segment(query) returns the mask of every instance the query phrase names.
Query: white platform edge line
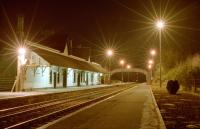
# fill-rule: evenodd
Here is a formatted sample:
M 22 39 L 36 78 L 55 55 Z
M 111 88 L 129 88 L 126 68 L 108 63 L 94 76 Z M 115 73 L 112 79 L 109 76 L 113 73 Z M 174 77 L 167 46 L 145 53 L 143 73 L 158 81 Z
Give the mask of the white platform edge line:
M 167 129 L 165 125 L 164 121 L 162 117 L 158 106 L 154 96 L 153 93 L 151 86 L 150 84 L 149 87 L 152 97 L 153 101 L 153 102 L 155 106 L 156 111 L 159 118 L 159 129 Z

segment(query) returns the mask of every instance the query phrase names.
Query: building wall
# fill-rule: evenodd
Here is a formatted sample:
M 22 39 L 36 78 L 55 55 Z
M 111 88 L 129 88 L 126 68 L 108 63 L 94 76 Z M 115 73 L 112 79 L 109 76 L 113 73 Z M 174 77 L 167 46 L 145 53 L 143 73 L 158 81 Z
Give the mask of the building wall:
M 27 68 L 25 80 L 24 85 L 24 89 L 39 88 L 49 87 L 53 87 L 49 80 L 51 79 L 49 79 L 50 77 L 50 67 L 45 67 L 47 68 L 41 67 L 37 67 L 39 68 Z
M 78 70 L 70 68 L 68 68 L 67 81 L 67 86 L 72 87 L 73 86 L 77 86 L 77 79 L 78 75 L 77 72 Z
M 39 88 L 48 87 L 52 87 L 52 83 L 51 85 L 49 80 L 50 76 L 50 70 L 51 68 L 48 62 L 47 62 L 42 58 L 35 53 L 33 52 L 29 52 L 27 56 L 28 60 L 28 66 L 26 66 L 26 74 L 24 78 L 25 79 L 24 82 L 24 89 Z
M 101 80 L 100 73 L 96 73 L 95 71 L 94 76 L 94 85 L 98 85 L 101 84 Z
M 100 78 L 100 73 L 94 72 L 90 72 L 88 73 L 89 81 L 89 85 L 97 85 L 101 84 L 101 79 L 100 81 L 101 76 Z
M 27 67 L 26 68 L 26 74 L 24 84 L 24 89 L 41 88 L 52 88 L 67 87 L 71 87 L 78 86 L 78 75 L 80 78 L 80 86 L 92 85 L 96 85 L 101 84 L 100 77 L 100 73 L 94 72 L 86 71 L 70 68 L 61 67 L 55 66 L 50 66 L 50 64 L 34 52 L 30 52 L 28 56 L 27 57 L 29 58 L 28 62 L 29 66 Z M 63 86 L 64 82 L 64 79 L 66 79 L 66 86 Z M 66 71 L 66 78 L 64 78 L 64 71 Z M 34 65 L 39 67 L 33 67 Z

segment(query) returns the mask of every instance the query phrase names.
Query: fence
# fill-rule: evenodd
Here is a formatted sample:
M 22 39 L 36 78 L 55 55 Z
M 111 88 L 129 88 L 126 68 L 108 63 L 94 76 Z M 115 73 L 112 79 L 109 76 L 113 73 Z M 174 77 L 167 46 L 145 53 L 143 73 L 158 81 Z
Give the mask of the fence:
M 188 90 L 198 93 L 200 93 L 200 79 L 190 79 L 188 82 L 188 87 L 187 85 L 186 90 Z

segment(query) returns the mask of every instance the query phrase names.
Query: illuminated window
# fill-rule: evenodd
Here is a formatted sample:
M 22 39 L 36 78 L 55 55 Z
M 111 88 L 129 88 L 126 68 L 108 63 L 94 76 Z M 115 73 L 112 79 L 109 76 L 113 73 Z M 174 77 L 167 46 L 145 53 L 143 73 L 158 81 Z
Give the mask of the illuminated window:
M 94 73 L 91 73 L 91 82 L 95 81 L 94 80 Z

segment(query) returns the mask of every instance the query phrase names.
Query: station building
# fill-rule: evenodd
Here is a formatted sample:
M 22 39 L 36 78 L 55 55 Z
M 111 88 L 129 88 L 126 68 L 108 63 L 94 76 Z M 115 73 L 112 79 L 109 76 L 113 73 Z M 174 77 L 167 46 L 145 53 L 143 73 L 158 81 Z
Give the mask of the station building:
M 0 88 L 3 87 L 7 90 L 24 91 L 31 90 L 37 88 L 62 88 L 78 86 L 98 85 L 104 83 L 107 71 L 98 64 L 72 55 L 68 55 L 67 50 L 63 52 L 38 44 L 30 42 L 29 41 L 24 49 L 20 50 L 21 54 L 18 55 L 17 62 L 13 63 L 15 68 L 12 69 L 12 72 L 7 71 L 4 75 L 0 76 Z M 1 83 L 2 79 L 1 78 L 16 78 L 8 84 L 11 85 L 6 87 L 6 83 Z M 1 63 L 0 63 L 0 65 L 6 65 Z M 12 73 L 12 75 L 9 74 Z

